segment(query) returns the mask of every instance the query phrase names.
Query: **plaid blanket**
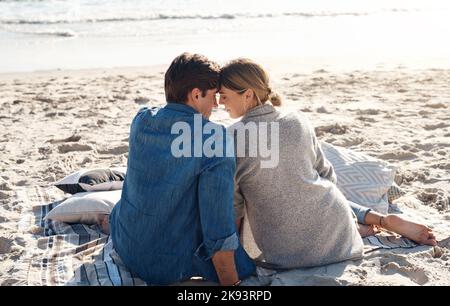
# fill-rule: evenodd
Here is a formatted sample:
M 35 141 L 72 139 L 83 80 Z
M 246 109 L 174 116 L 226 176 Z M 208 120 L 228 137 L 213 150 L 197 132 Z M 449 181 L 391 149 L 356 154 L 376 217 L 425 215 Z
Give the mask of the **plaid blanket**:
M 97 225 L 69 224 L 44 219 L 47 213 L 57 205 L 62 202 L 61 193 L 52 188 L 47 189 L 37 188 L 18 191 L 18 201 L 23 207 L 24 216 L 18 227 L 28 230 L 34 237 L 36 241 L 36 250 L 26 262 L 27 280 L 27 285 L 47 285 L 56 286 L 60 285 L 79 286 L 122 286 L 147 285 L 143 281 L 129 271 L 122 262 L 118 254 L 114 251 L 111 239 L 102 233 Z M 25 211 L 28 206 L 28 213 Z
M 126 268 L 113 248 L 112 242 L 109 236 L 102 234 L 97 225 L 69 224 L 43 219 L 48 212 L 64 200 L 66 196 L 55 188 L 42 188 L 36 187 L 17 190 L 17 199 L 15 204 L 21 206 L 22 217 L 18 225 L 20 230 L 32 236 L 33 245 L 29 254 L 18 263 L 18 270 L 21 270 L 26 280 L 23 284 L 32 285 L 46 285 L 57 286 L 61 285 L 78 286 L 124 286 L 146 285 L 144 281 L 140 279 Z M 376 235 L 364 239 L 366 254 L 380 249 L 411 248 L 417 245 L 411 241 L 400 237 Z

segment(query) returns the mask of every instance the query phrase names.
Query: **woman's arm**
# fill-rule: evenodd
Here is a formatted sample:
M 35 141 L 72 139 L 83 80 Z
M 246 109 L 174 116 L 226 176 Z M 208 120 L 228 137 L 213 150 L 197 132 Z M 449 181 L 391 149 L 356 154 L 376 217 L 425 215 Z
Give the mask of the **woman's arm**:
M 333 167 L 331 163 L 326 158 L 319 141 L 316 136 L 314 130 L 312 130 L 313 136 L 313 144 L 316 157 L 316 161 L 314 165 L 315 168 L 321 177 L 329 180 L 335 184 L 336 184 L 337 180 L 337 176 L 336 175 Z
M 245 210 L 245 201 L 238 184 L 235 179 L 234 196 L 234 205 L 235 217 L 236 231 L 239 235 L 242 221 L 243 218 L 245 213 L 244 208 Z

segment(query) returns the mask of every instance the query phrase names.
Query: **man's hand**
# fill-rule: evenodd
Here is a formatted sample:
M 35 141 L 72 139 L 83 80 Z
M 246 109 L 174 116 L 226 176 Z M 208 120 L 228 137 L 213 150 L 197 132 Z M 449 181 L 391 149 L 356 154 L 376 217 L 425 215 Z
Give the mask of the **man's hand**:
M 103 214 L 98 217 L 98 224 L 101 229 L 101 231 L 105 234 L 109 235 L 110 234 L 109 221 L 109 215 Z
M 213 255 L 212 260 L 219 279 L 220 284 L 223 286 L 231 286 L 238 282 L 239 278 L 236 269 L 234 257 L 234 251 L 218 251 Z

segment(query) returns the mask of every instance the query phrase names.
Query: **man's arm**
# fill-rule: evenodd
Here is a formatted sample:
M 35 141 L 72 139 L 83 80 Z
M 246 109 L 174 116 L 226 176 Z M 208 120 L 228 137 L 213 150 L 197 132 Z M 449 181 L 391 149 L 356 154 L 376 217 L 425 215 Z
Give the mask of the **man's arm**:
M 237 283 L 239 279 L 235 264 L 234 255 L 234 251 L 218 251 L 213 255 L 212 260 L 218 276 L 221 285 L 226 286 L 231 286 Z
M 199 209 L 203 235 L 203 242 L 199 249 L 200 257 L 206 260 L 211 258 L 219 279 L 221 285 L 233 285 L 239 280 L 234 257 L 234 252 L 239 246 L 239 242 L 234 222 L 233 199 L 234 179 L 235 163 L 234 158 L 225 157 L 214 160 L 210 160 L 210 164 L 202 172 L 200 176 L 198 188 L 199 196 Z

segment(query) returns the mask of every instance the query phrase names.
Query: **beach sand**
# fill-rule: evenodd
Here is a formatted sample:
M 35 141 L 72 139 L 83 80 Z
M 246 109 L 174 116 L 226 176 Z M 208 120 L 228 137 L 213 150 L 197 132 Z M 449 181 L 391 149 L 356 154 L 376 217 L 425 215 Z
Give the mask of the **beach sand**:
M 450 212 L 449 208 L 450 178 L 450 70 L 440 69 L 416 70 L 399 67 L 395 69 L 345 72 L 332 72 L 321 69 L 310 73 L 278 73 L 273 81 L 275 89 L 285 97 L 284 109 L 304 112 L 316 128 L 316 133 L 321 140 L 358 151 L 389 162 L 398 168 L 396 181 L 407 193 L 395 203 L 410 217 L 431 226 L 440 242 L 438 246 L 377 252 L 349 267 L 341 284 L 372 285 L 450 285 L 450 264 L 448 260 L 450 244 Z M 10 275 L 17 274 L 17 263 L 32 252 L 28 247 L 32 234 L 18 228 L 22 207 L 13 204 L 15 190 L 20 187 L 47 186 L 70 173 L 79 169 L 126 165 L 130 122 L 139 108 L 145 105 L 158 106 L 164 105 L 164 67 L 144 67 L 102 70 L 58 71 L 0 75 L 0 285 L 13 285 L 19 282 Z M 225 111 L 215 110 L 211 120 L 227 124 L 232 122 Z

